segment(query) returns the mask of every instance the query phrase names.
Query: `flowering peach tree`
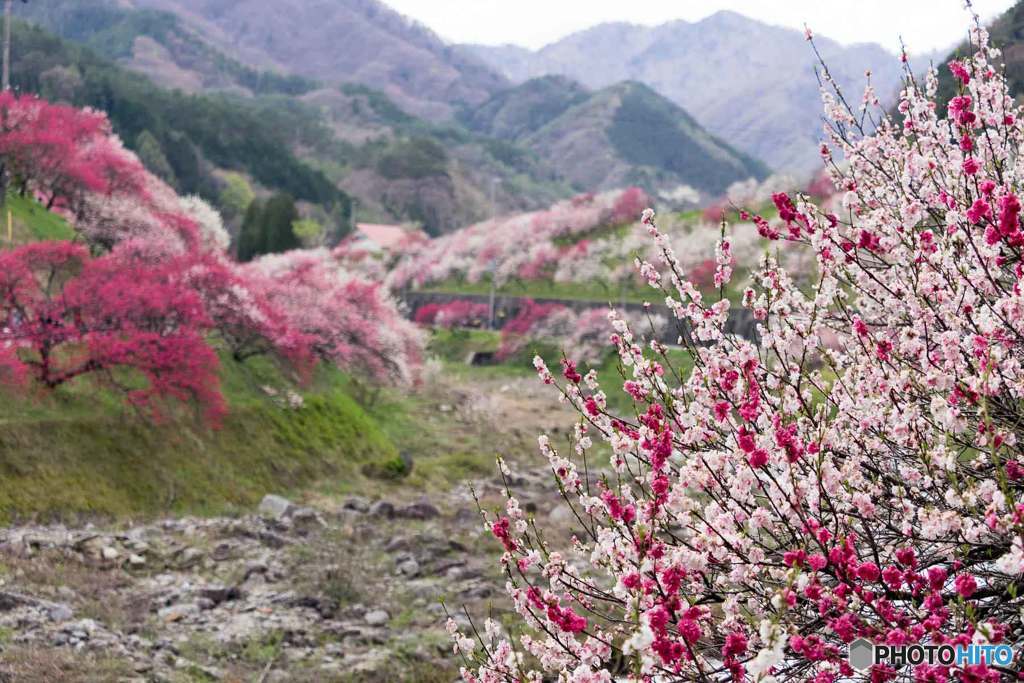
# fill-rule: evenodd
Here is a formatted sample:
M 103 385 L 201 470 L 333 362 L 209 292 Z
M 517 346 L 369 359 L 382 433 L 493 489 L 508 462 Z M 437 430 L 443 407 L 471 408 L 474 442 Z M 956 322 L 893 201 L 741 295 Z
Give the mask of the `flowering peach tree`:
M 814 285 L 801 288 L 772 257 L 765 257 L 739 302 L 761 322 L 756 344 L 722 333 L 732 301 L 706 301 L 690 281 L 650 210 L 642 218 L 661 263 L 639 262 L 640 271 L 692 333 L 693 372 L 679 374 L 661 344 L 644 342 L 623 320 L 614 320 L 611 341 L 620 358 L 624 381 L 612 389 L 629 394 L 632 410 L 611 414 L 605 386 L 566 357 L 556 373 L 537 357 L 537 372 L 581 415 L 567 447 L 541 436 L 539 445 L 579 523 L 572 547 L 555 548 L 509 492 L 506 508 L 487 520 L 487 529 L 501 542 L 509 595 L 526 629 L 514 639 L 492 620 L 466 634 L 450 621 L 466 681 L 894 680 L 989 681 L 1017 677 L 1020 664 L 922 664 L 898 670 L 884 663 L 856 672 L 847 663 L 847 645 L 860 636 L 882 644 L 1014 643 L 1024 635 L 1019 581 L 1024 570 L 1024 466 L 1020 433 L 1024 411 L 1024 233 L 1020 220 L 1024 173 L 1024 128 L 982 28 L 973 29 L 974 56 L 949 65 L 960 89 L 947 107 L 935 103 L 936 73 L 908 81 L 901 95 L 899 123 L 882 113 L 870 89 L 858 107 L 834 89 L 824 97 L 830 143 L 821 149 L 833 185 L 843 193 L 839 210 L 820 209 L 803 196 L 775 195 L 779 219 L 752 218 L 772 240 L 814 254 Z M 730 280 L 730 246 L 725 239 L 716 249 L 716 284 Z

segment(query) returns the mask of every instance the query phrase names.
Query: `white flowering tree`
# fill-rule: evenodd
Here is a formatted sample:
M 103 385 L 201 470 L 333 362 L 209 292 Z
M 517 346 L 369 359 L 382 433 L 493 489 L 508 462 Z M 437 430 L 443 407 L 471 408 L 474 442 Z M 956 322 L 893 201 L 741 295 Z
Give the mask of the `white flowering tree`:
M 704 300 L 649 211 L 642 217 L 661 262 L 640 264 L 643 275 L 693 333 L 693 371 L 681 376 L 658 343 L 643 344 L 624 321 L 616 321 L 613 342 L 625 371 L 623 381 L 606 388 L 594 374 L 580 376 L 572 359 L 563 359 L 559 378 L 538 358 L 538 374 L 580 412 L 568 452 L 541 438 L 540 447 L 581 524 L 574 546 L 553 548 L 510 495 L 506 508 L 487 520 L 488 529 L 501 542 L 509 595 L 527 633 L 512 640 L 492 621 L 466 635 L 451 624 L 466 681 L 853 680 L 989 681 L 1019 677 L 1017 668 L 988 664 L 922 664 L 898 671 L 887 664 L 856 673 L 846 661 L 846 646 L 859 636 L 884 644 L 1015 642 L 1024 630 L 1018 584 L 1024 568 L 1024 467 L 1020 434 L 1024 413 L 1024 238 L 1019 197 L 1024 181 L 1024 130 L 983 29 L 973 29 L 974 56 L 949 65 L 960 91 L 946 108 L 935 101 L 936 73 L 905 85 L 898 123 L 884 115 L 870 90 L 857 110 L 836 89 L 824 98 L 830 138 L 822 153 L 834 185 L 845 193 L 835 213 L 803 198 L 777 194 L 778 220 L 750 216 L 765 237 L 810 251 L 817 274 L 813 287 L 799 288 L 785 268 L 766 256 L 740 301 L 761 323 L 756 344 L 722 333 L 731 302 Z M 730 280 L 729 244 L 722 242 L 716 255 L 716 285 Z M 633 410 L 612 415 L 605 391 L 628 392 Z M 600 453 L 610 453 L 598 484 L 589 476 Z

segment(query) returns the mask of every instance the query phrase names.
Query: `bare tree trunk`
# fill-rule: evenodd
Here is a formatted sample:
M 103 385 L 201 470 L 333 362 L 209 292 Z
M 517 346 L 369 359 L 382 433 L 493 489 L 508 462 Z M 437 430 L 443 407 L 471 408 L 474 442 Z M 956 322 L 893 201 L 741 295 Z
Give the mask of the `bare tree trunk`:
M 4 0 L 4 35 L 2 75 L 2 90 L 6 91 L 10 89 L 10 63 L 11 41 L 11 27 L 13 0 Z

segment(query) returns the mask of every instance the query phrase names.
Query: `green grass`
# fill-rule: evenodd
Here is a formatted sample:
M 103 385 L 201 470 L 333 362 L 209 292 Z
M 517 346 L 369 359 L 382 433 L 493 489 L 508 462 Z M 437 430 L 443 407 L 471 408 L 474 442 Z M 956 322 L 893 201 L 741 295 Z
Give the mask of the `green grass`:
M 478 352 L 496 352 L 500 344 L 500 332 L 488 330 L 470 329 L 438 329 L 433 332 L 428 345 L 428 351 L 433 355 L 446 361 L 459 362 L 465 362 L 471 353 Z
M 3 206 L 4 212 L 0 212 L 0 226 L 2 226 L 2 242 L 6 247 L 11 244 L 8 232 L 6 210 L 11 211 L 13 244 L 18 245 L 33 241 L 48 240 L 71 240 L 76 235 L 70 225 L 61 217 L 47 210 L 33 199 L 9 192 Z
M 118 396 L 81 379 L 49 395 L 30 397 L 5 393 L 0 398 L 0 519 L 69 519 L 91 517 L 118 518 L 188 513 L 217 514 L 252 508 L 266 492 L 293 494 L 312 486 L 344 488 L 345 482 L 361 478 L 360 468 L 368 463 L 396 458 L 397 448 L 378 423 L 353 397 L 351 381 L 336 370 L 322 369 L 304 391 L 304 405 L 298 409 L 284 408 L 281 399 L 270 396 L 261 387 L 271 386 L 281 393 L 291 383 L 267 361 L 260 359 L 241 365 L 225 357 L 221 377 L 231 411 L 220 428 L 213 429 L 180 410 L 169 423 L 154 425 L 125 407 Z
M 495 294 L 502 296 L 527 297 L 537 299 L 559 299 L 589 301 L 615 304 L 621 302 L 642 303 L 646 301 L 658 301 L 663 297 L 656 291 L 648 287 L 640 288 L 632 283 L 622 286 L 594 281 L 583 283 L 570 282 L 566 283 L 557 283 L 550 280 L 530 280 L 526 281 L 512 281 L 498 288 Z M 450 279 L 445 281 L 434 283 L 423 288 L 427 292 L 486 295 L 490 293 L 490 284 L 487 280 L 471 283 Z

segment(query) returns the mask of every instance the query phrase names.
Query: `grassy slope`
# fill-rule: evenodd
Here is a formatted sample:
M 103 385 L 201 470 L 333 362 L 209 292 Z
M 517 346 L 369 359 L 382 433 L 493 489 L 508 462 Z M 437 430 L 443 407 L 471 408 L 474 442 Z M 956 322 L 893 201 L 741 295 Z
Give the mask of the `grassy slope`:
M 369 462 L 394 460 L 397 449 L 375 420 L 352 398 L 348 380 L 337 371 L 323 371 L 306 390 L 303 408 L 286 409 L 261 389 L 264 384 L 282 387 L 282 375 L 267 362 L 251 361 L 244 366 L 226 358 L 222 365 L 222 382 L 232 411 L 219 429 L 212 429 L 182 413 L 166 424 L 154 426 L 133 413 L 117 396 L 82 381 L 51 394 L 30 398 L 9 393 L 0 394 L 0 517 L 101 515 L 117 517 L 191 512 L 212 513 L 253 506 L 267 492 L 288 493 L 320 482 L 343 488 L 343 482 L 359 475 L 359 467 Z
M 302 409 L 286 409 L 279 395 L 296 385 L 267 359 L 253 359 L 242 365 L 225 356 L 222 360 L 221 381 L 231 412 L 219 429 L 211 429 L 182 411 L 170 423 L 154 426 L 126 407 L 121 397 L 82 378 L 50 394 L 0 390 L 0 519 L 89 515 L 120 517 L 175 512 L 222 512 L 253 506 L 266 492 L 291 493 L 314 485 L 338 491 L 365 481 L 364 466 L 397 461 L 402 436 L 376 407 L 372 416 L 356 398 L 360 393 L 351 380 L 336 370 L 323 369 L 301 390 L 305 399 Z M 11 195 L 4 208 L 11 211 L 13 245 L 44 239 L 68 239 L 74 235 L 67 223 L 31 200 Z M 8 248 L 7 220 L 3 215 L 0 248 Z M 408 406 L 394 402 L 388 406 L 400 415 Z M 279 392 L 272 398 L 264 389 L 268 385 Z
M 23 244 L 31 241 L 48 240 L 68 240 L 74 238 L 74 232 L 65 220 L 50 212 L 32 199 L 14 194 L 9 194 L 0 214 L 0 233 L 2 237 L 0 244 L 7 246 L 13 240 L 13 244 Z M 11 235 L 8 234 L 7 209 L 11 214 Z

